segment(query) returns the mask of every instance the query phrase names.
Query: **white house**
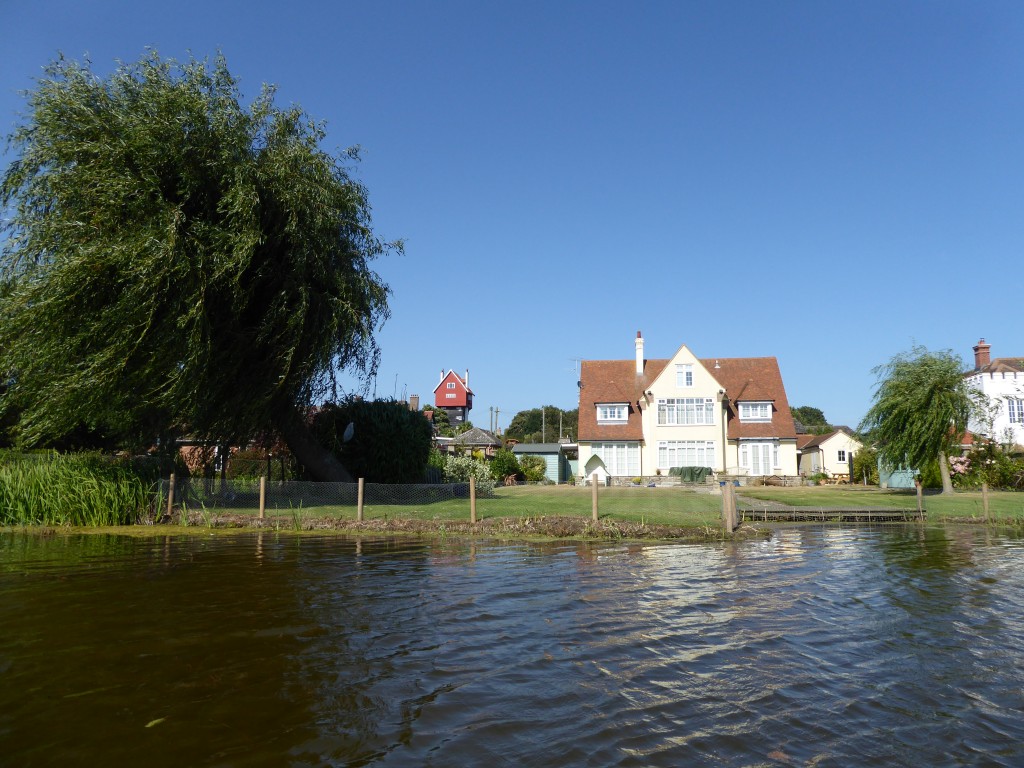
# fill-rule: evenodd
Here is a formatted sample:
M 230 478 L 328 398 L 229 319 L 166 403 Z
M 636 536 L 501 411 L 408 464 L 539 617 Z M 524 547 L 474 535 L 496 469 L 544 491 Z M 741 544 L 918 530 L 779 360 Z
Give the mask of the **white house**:
M 821 473 L 831 476 L 841 475 L 852 476 L 851 463 L 853 455 L 864 447 L 854 436 L 853 432 L 847 427 L 838 427 L 833 432 L 822 435 L 797 435 L 797 447 L 799 454 L 799 473 L 804 476 Z
M 582 360 L 579 387 L 579 465 L 587 475 L 598 469 L 613 477 L 626 478 L 666 474 L 674 467 L 709 467 L 717 473 L 754 476 L 795 476 L 797 472 L 796 433 L 777 360 L 773 357 L 699 359 L 683 344 L 670 359 L 649 360 L 644 358 L 644 339 L 637 332 L 634 360 Z
M 989 418 L 984 422 L 974 418 L 968 427 L 971 432 L 993 439 L 997 442 L 1024 445 L 1024 356 L 990 359 L 990 345 L 982 338 L 973 348 L 975 356 L 975 369 L 965 374 L 968 383 L 985 397 L 989 410 Z

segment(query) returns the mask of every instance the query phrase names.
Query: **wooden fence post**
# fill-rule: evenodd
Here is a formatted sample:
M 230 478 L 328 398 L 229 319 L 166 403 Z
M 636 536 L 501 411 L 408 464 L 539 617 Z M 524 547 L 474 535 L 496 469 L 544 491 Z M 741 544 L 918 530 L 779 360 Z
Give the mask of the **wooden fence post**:
M 470 476 L 469 481 L 470 503 L 470 520 L 473 525 L 477 522 L 476 497 L 476 485 L 474 476 Z
M 915 480 L 917 503 L 918 516 L 920 521 L 923 522 L 924 518 L 923 507 L 923 485 L 920 477 L 916 477 Z
M 598 475 L 595 471 L 592 476 L 592 519 L 594 523 L 598 523 Z
M 259 502 L 259 519 L 264 520 L 266 504 L 266 476 L 261 476 L 260 479 Z
M 723 520 L 723 526 L 728 533 L 732 533 L 735 530 L 737 517 L 735 492 L 733 483 L 727 480 L 725 484 L 722 488 L 722 500 L 723 508 L 722 512 Z
M 988 486 L 987 482 L 983 482 L 982 487 L 982 494 L 984 517 L 986 523 L 989 522 L 989 505 Z
M 167 506 L 167 516 L 170 517 L 173 509 L 175 489 L 175 474 L 171 473 L 169 477 L 168 497 Z
M 362 522 L 364 518 L 364 478 L 360 477 L 358 480 L 357 493 L 357 521 Z

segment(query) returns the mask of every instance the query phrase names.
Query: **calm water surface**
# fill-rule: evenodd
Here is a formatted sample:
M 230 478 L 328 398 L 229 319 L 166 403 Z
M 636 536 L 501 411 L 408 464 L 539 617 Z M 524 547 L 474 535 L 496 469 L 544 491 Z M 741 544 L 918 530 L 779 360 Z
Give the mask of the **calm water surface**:
M 779 528 L 771 541 L 712 545 L 487 544 L 301 537 L 273 534 L 149 537 L 0 535 L 0 765 L 283 766 L 679 766 L 1024 765 L 1024 541 L 977 529 Z

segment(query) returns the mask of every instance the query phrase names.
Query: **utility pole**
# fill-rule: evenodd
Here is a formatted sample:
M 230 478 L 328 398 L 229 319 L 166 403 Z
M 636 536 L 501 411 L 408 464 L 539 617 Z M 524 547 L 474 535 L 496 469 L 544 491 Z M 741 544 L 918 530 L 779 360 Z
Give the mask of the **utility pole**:
M 542 443 L 546 442 L 546 424 L 545 420 L 546 412 L 544 405 L 541 409 L 542 411 Z

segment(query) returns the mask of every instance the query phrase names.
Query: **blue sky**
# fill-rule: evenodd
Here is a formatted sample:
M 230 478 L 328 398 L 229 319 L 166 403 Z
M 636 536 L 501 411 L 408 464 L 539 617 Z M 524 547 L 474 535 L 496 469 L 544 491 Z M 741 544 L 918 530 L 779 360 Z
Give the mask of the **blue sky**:
M 88 53 L 98 73 L 140 57 L 148 46 L 173 59 L 223 52 L 248 101 L 264 82 L 278 85 L 278 104 L 297 103 L 328 126 L 327 149 L 361 145 L 364 156 L 356 174 L 369 188 L 377 233 L 406 243 L 406 255 L 375 263 L 392 290 L 392 316 L 378 336 L 384 358 L 370 394 L 429 397 L 443 369 L 470 370 L 474 423 L 487 428 L 494 407 L 504 428 L 516 411 L 548 404 L 577 407 L 575 359 L 631 358 L 636 330 L 643 330 L 648 357 L 670 357 L 683 342 L 699 357 L 777 356 L 791 404 L 818 406 L 833 423 L 857 424 L 871 403 L 875 367 L 915 344 L 957 351 L 968 362 L 979 336 L 991 343 L 993 357 L 1024 354 L 1021 268 L 1024 168 L 1024 4 L 1017 2 L 451 2 L 149 2 L 0 1 L 0 132 L 9 133 L 25 103 L 20 95 L 58 51 L 78 60 Z

